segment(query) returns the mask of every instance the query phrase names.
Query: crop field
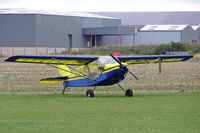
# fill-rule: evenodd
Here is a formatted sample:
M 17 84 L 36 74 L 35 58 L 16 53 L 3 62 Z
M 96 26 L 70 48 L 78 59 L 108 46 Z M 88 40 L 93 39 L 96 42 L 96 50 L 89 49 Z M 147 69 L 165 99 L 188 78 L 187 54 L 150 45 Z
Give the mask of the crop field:
M 191 61 L 175 63 L 166 63 L 162 65 L 162 74 L 158 73 L 158 64 L 151 64 L 141 71 L 136 71 L 142 67 L 142 65 L 133 65 L 128 68 L 133 72 L 135 72 L 139 79 L 138 81 L 130 77 L 120 84 L 126 88 L 133 88 L 136 93 L 134 97 L 124 97 L 124 93 L 115 85 L 108 87 L 97 87 L 95 94 L 95 98 L 85 98 L 85 91 L 89 88 L 72 88 L 64 95 L 60 95 L 62 88 L 62 84 L 56 85 L 47 85 L 39 84 L 39 80 L 45 77 L 58 76 L 57 71 L 53 68 L 43 65 L 12 63 L 6 63 L 0 62 L 0 133 L 25 133 L 46 132 L 50 133 L 61 132 L 95 132 L 99 133 L 103 132 L 113 133 L 142 132 L 151 133 L 164 132 L 171 133 L 175 132 L 182 133 L 186 133 L 190 132 L 195 133 L 200 133 L 200 65 L 199 60 Z
M 131 88 L 138 92 L 179 92 L 183 92 L 200 91 L 200 61 L 186 61 L 188 62 L 166 63 L 162 63 L 162 71 L 161 75 L 158 71 L 158 64 L 151 64 L 147 66 L 143 69 L 139 71 L 136 71 L 143 67 L 143 65 L 130 65 L 129 70 L 133 72 L 137 72 L 136 75 L 139 79 L 138 81 L 132 77 L 130 77 L 120 83 L 125 88 Z M 10 93 L 17 93 L 15 92 L 22 93 L 52 93 L 52 94 L 61 92 L 63 88 L 62 84 L 57 85 L 53 85 L 39 84 L 39 80 L 43 78 L 59 76 L 56 69 L 42 64 L 32 64 L 10 63 L 6 63 L 0 62 L 0 92 L 3 93 L 9 92 Z M 106 87 L 97 87 L 96 93 L 122 93 L 121 89 L 118 88 L 117 85 Z M 89 88 L 71 88 L 68 93 L 72 93 L 72 94 L 76 93 L 83 94 Z

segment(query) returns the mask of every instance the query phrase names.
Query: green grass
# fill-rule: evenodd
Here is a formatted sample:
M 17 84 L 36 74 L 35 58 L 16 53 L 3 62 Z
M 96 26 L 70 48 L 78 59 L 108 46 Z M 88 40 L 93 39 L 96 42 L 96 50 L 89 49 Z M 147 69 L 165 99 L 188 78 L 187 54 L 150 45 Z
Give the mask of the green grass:
M 103 132 L 114 133 L 142 132 L 151 133 L 157 132 L 164 133 L 162 132 L 196 133 L 200 132 L 200 93 L 152 93 L 140 93 L 131 98 L 127 98 L 120 94 L 113 95 L 107 94 L 99 94 L 94 98 L 87 98 L 83 95 L 74 95 L 70 94 L 62 96 L 63 95 L 38 95 L 0 94 L 0 133 L 32 133 L 39 132 L 43 133 L 46 132 L 50 133 L 65 132 L 94 132 L 105 133 Z

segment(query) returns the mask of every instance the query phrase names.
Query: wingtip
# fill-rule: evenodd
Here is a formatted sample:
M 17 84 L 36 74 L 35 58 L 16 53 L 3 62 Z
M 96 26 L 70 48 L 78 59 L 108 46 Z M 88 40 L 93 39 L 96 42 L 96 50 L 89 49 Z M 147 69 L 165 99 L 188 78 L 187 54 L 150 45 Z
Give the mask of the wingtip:
M 8 58 L 3 61 L 5 62 L 10 62 L 14 61 L 14 60 L 16 56 L 10 56 L 12 57 L 8 57 Z
M 4 62 L 10 62 L 10 58 L 12 57 L 10 57 L 6 59 L 5 58 Z

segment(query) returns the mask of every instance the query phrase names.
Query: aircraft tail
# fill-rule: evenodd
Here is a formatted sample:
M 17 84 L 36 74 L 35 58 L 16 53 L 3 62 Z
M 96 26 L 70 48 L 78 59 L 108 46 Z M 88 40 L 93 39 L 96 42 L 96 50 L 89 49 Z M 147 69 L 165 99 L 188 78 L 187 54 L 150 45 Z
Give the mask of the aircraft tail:
M 60 77 L 54 77 L 48 78 L 44 78 L 40 80 L 40 83 L 45 84 L 57 84 L 64 81 L 68 79 L 68 77 L 67 76 L 64 76 Z
M 68 68 L 66 65 L 58 65 L 59 75 L 61 76 L 58 77 L 44 78 L 40 80 L 40 83 L 47 84 L 59 84 L 59 83 L 64 81 L 68 79 L 70 77 L 74 76 L 74 74 L 70 72 L 69 66 Z

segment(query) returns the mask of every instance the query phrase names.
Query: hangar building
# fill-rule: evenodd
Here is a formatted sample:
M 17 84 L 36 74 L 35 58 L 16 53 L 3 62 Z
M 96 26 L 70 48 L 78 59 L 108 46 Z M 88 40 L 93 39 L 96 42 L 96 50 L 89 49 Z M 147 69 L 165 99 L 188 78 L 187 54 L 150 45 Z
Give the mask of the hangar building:
M 135 31 L 133 27 L 125 27 L 121 26 L 121 20 L 117 18 L 103 16 L 90 14 L 86 13 L 70 13 L 51 11 L 39 11 L 23 9 L 0 9 L 0 47 L 54 47 L 75 48 L 79 48 L 92 47 L 113 44 L 119 45 L 121 44 L 126 45 L 130 45 L 134 43 L 134 31 Z
M 196 41 L 193 43 L 197 43 L 200 44 L 200 25 L 196 25 L 192 26 L 192 27 L 195 32 L 195 38 L 197 38 L 193 41 Z
M 161 44 L 165 43 L 167 44 L 171 42 L 180 42 L 189 43 L 193 43 L 194 40 L 196 40 L 195 36 L 195 32 L 192 28 L 191 26 L 187 25 L 146 25 L 136 33 L 136 38 L 135 36 L 136 42 L 136 44 Z

